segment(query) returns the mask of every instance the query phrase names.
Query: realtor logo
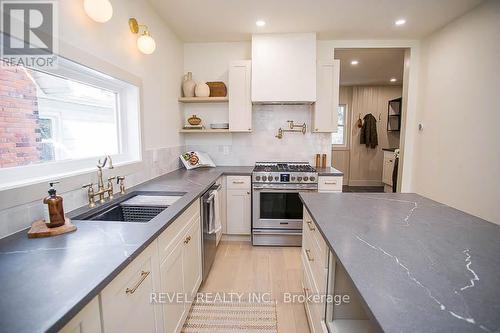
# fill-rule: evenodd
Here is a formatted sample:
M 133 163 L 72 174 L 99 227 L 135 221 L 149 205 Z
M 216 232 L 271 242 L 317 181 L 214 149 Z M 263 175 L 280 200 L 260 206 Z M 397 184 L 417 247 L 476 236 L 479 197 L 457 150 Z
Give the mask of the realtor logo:
M 18 65 L 29 67 L 49 67 L 54 68 L 57 60 L 57 2 L 48 0 L 44 1 L 12 1 L 0 0 L 1 6 L 1 56 L 3 64 Z

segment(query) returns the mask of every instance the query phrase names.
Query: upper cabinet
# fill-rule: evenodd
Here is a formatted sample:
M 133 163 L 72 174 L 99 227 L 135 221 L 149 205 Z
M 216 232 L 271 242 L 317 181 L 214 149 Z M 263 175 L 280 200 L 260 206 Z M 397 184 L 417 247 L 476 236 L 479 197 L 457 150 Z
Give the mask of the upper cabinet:
M 229 72 L 229 131 L 234 132 L 250 132 L 252 129 L 252 105 L 250 92 L 251 86 L 251 70 L 252 62 L 249 60 L 244 60 L 240 61 L 234 61 L 230 63 Z
M 297 34 L 264 34 L 252 36 L 252 102 L 257 103 L 312 103 L 316 101 L 316 35 L 312 33 L 299 33 Z
M 332 61 L 326 61 L 318 62 L 317 67 L 317 100 L 313 107 L 313 125 L 312 129 L 314 133 L 325 132 L 337 132 L 338 122 L 339 89 L 340 79 L 340 60 L 334 60 Z

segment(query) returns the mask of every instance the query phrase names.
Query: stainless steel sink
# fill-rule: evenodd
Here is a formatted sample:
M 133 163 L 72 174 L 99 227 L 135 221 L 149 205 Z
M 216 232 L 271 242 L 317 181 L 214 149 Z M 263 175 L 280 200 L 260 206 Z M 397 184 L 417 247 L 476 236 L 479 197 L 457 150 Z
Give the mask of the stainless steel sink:
M 133 192 L 115 201 L 101 207 L 97 210 L 92 210 L 73 218 L 79 220 L 106 221 L 132 222 L 147 223 L 182 197 L 186 193 L 182 192 Z

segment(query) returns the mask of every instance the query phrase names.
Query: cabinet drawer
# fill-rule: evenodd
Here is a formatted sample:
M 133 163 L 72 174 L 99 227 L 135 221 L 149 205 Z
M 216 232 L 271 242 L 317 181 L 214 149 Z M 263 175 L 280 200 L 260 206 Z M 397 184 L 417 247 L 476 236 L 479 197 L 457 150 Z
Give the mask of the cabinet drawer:
M 158 238 L 158 242 L 159 256 L 161 262 L 171 251 L 172 246 L 174 246 L 178 238 L 182 237 L 183 233 L 193 222 L 196 219 L 199 223 L 200 217 L 200 204 L 199 200 L 196 200 L 164 231 L 162 233 Z
M 306 260 L 304 264 L 311 272 L 311 281 L 317 290 L 324 293 L 326 291 L 327 273 L 327 267 L 325 264 L 326 259 L 322 253 L 320 253 L 310 234 L 305 233 L 303 236 L 303 246 L 302 248 L 303 256 Z
M 241 189 L 250 191 L 251 185 L 251 177 L 249 176 L 227 176 L 227 189 Z
M 98 333 L 102 332 L 101 325 L 100 309 L 98 299 L 98 297 L 94 297 L 94 299 L 90 302 L 58 332 L 61 333 Z
M 318 191 L 321 192 L 342 192 L 343 178 L 344 177 L 338 176 L 322 176 L 318 177 Z

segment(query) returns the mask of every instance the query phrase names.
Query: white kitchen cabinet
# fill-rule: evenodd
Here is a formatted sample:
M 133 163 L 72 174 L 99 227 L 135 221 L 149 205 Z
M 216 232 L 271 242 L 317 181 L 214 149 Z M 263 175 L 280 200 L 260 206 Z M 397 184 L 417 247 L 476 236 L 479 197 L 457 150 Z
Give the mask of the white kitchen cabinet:
M 106 333 L 147 332 L 155 332 L 160 331 L 161 319 L 160 307 L 150 304 L 150 294 L 157 291 L 155 287 L 158 285 L 158 259 L 157 242 L 155 240 L 116 277 L 103 289 L 100 295 L 101 299 L 103 328 Z
M 227 176 L 227 234 L 240 235 L 251 235 L 251 180 L 249 176 Z
M 394 152 L 390 151 L 384 151 L 383 165 L 382 174 L 382 181 L 385 185 L 386 191 L 392 192 L 392 184 L 393 186 L 392 176 L 394 168 Z
M 252 99 L 253 103 L 272 102 L 316 102 L 316 35 L 312 33 L 291 33 L 289 34 L 258 34 L 252 36 Z
M 162 305 L 164 326 L 162 331 L 168 333 L 180 332 L 189 311 L 192 300 L 200 285 L 202 280 L 202 267 L 200 205 L 198 199 L 160 235 L 158 241 L 160 264 L 160 286 L 159 291 L 170 297 L 178 295 L 188 297 L 188 299 L 179 299 L 179 301 L 171 302 L 167 299 L 166 303 Z
M 60 333 L 98 333 L 102 332 L 101 323 L 100 309 L 98 299 L 98 297 L 96 297 L 91 301 L 75 316 L 60 330 Z
M 342 192 L 343 181 L 343 177 L 341 176 L 319 176 L 318 179 L 318 192 Z
M 312 131 L 317 133 L 322 132 L 337 132 L 338 126 L 338 111 L 339 99 L 340 77 L 340 60 L 333 60 L 331 61 L 326 61 L 318 62 L 317 67 L 317 98 L 316 102 L 313 106 L 313 122 Z
M 241 61 L 234 61 L 230 63 L 229 72 L 229 85 L 228 89 L 229 99 L 229 132 L 248 132 L 252 131 L 252 113 L 251 90 L 251 60 L 243 60 Z

